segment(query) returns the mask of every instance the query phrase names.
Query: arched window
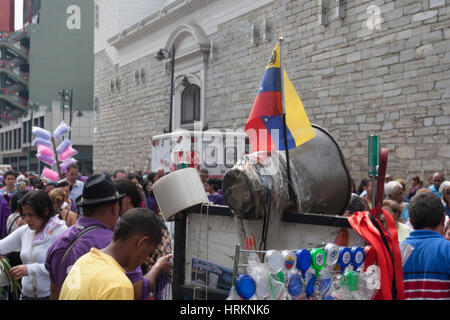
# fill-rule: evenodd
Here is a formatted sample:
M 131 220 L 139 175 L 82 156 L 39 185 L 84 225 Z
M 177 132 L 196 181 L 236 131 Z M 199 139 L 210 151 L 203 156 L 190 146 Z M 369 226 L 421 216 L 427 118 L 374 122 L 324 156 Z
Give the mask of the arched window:
M 191 124 L 195 121 L 200 121 L 200 87 L 194 84 L 189 84 L 183 91 L 181 95 L 181 124 Z

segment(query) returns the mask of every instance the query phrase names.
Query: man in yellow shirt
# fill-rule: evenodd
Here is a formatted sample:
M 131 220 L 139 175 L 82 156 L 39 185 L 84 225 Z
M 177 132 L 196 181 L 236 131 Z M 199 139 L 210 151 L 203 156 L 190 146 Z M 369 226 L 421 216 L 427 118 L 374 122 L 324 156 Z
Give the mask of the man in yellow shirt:
M 113 241 L 105 248 L 101 250 L 94 248 L 76 261 L 65 280 L 59 296 L 59 300 L 134 300 L 133 285 L 125 274 L 126 270 L 134 270 L 143 263 L 149 254 L 155 250 L 156 246 L 160 243 L 162 231 L 156 216 L 149 209 L 137 208 L 128 211 L 119 221 L 115 229 Z M 167 260 L 171 258 L 170 254 L 156 262 L 164 266 L 170 266 Z

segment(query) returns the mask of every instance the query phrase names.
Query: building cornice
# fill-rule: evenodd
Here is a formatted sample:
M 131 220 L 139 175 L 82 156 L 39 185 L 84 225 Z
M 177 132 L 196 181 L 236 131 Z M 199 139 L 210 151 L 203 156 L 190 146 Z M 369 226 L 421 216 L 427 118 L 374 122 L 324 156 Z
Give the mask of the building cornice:
M 166 23 L 168 19 L 170 19 L 183 11 L 183 15 L 187 9 L 192 10 L 196 7 L 209 2 L 206 0 L 177 0 L 170 3 L 154 13 L 129 27 L 117 34 L 107 40 L 108 44 L 118 49 L 125 47 L 134 41 L 141 38 L 146 35 L 152 30 Z

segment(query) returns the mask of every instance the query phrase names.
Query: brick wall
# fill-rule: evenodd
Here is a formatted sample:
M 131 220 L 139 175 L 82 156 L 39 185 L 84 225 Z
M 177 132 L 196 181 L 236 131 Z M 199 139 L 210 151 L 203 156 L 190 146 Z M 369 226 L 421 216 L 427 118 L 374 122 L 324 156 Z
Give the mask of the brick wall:
M 206 90 L 206 117 L 209 128 L 244 128 L 267 62 L 281 28 L 284 35 L 284 60 L 287 71 L 303 102 L 310 120 L 328 130 L 338 142 L 346 158 L 356 184 L 367 175 L 367 143 L 369 134 L 380 134 L 381 146 L 389 149 L 388 172 L 396 178 L 410 179 L 414 174 L 426 178 L 436 170 L 443 171 L 450 178 L 450 148 L 448 144 L 450 127 L 450 1 L 440 0 L 418 1 L 409 0 L 383 1 L 348 0 L 345 19 L 335 17 L 335 2 L 330 0 L 329 22 L 327 26 L 318 25 L 318 6 L 316 1 L 282 0 L 260 8 L 219 26 L 216 33 L 207 36 L 214 42 L 214 57 L 208 64 Z M 161 64 L 150 56 L 119 68 L 113 66 L 103 51 L 96 55 L 95 95 L 99 98 L 94 153 L 94 169 L 103 170 L 122 167 L 128 170 L 150 167 L 151 136 L 162 133 L 168 122 L 170 81 Z M 134 81 L 135 68 L 146 68 L 146 83 L 137 86 Z M 111 93 L 110 79 L 117 74 L 121 80 L 121 92 Z M 253 43 L 249 32 L 251 24 L 260 32 Z M 264 21 L 269 25 L 269 40 L 262 40 Z M 380 12 L 380 23 L 376 25 L 376 9 Z

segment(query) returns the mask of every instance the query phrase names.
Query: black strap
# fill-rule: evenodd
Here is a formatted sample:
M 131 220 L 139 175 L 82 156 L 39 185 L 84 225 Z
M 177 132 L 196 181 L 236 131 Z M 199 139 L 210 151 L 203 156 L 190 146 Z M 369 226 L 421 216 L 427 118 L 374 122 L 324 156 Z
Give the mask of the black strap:
M 270 217 L 271 193 L 267 190 L 265 190 L 265 194 L 266 198 L 264 214 L 263 222 L 263 226 L 261 240 L 259 248 L 259 250 L 266 250 L 268 231 L 269 227 Z
M 92 226 L 86 229 L 81 232 L 80 233 L 68 248 L 66 251 L 59 264 L 59 267 L 61 267 L 62 263 L 70 252 L 73 247 L 82 236 L 88 232 L 94 229 L 101 228 L 103 228 L 100 226 Z
M 387 240 L 384 235 L 384 233 L 377 221 L 373 215 L 369 213 L 369 216 L 373 224 L 377 229 L 379 232 L 382 239 L 383 243 L 387 250 L 392 263 L 393 269 L 393 275 L 392 292 L 393 300 L 397 300 L 397 292 L 396 281 L 395 272 L 394 261 L 392 253 L 387 241 Z

